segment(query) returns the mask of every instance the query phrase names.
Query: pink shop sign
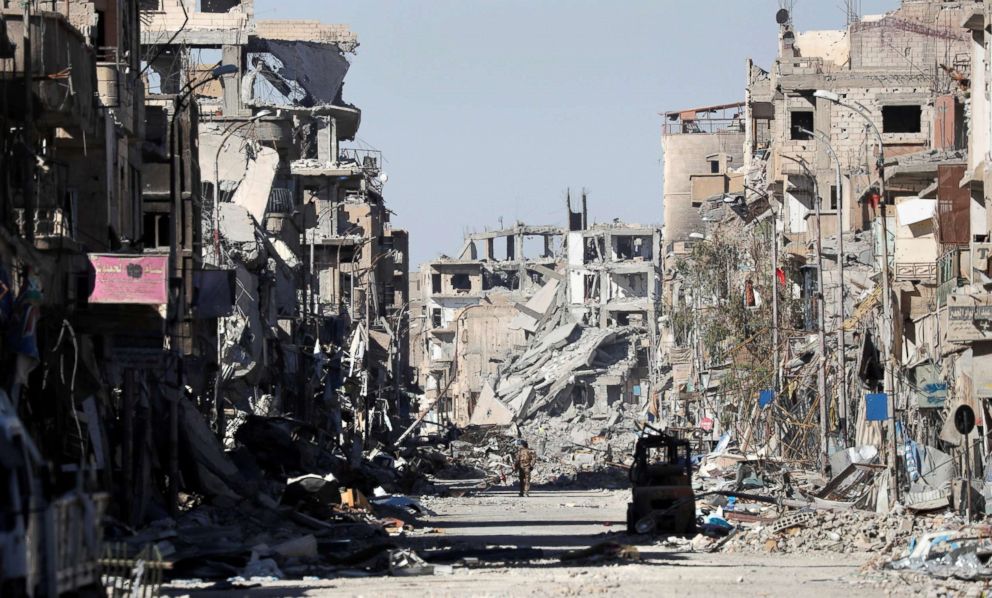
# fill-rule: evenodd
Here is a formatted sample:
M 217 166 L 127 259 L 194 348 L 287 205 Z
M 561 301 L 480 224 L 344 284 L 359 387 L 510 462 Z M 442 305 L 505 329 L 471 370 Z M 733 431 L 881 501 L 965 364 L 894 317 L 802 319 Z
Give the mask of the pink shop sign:
M 89 254 L 89 259 L 94 272 L 94 283 L 93 290 L 89 298 L 89 303 L 159 305 L 168 303 L 168 256 L 133 256 L 102 254 Z

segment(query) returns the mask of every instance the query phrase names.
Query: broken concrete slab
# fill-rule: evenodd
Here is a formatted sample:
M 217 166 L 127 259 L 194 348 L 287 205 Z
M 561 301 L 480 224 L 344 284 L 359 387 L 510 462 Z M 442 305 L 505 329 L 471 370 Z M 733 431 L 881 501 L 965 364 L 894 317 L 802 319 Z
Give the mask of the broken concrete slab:
M 507 406 L 496 398 L 494 389 L 491 384 L 487 381 L 484 385 L 478 401 L 471 416 L 470 425 L 481 426 L 489 425 L 504 426 L 508 425 L 512 423 L 513 413 Z

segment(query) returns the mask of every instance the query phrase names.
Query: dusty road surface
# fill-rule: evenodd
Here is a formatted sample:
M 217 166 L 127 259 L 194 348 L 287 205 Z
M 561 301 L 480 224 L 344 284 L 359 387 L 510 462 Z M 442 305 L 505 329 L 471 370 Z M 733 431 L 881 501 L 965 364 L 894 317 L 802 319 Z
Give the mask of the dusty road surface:
M 426 504 L 438 514 L 425 518 L 418 530 L 399 541 L 427 556 L 447 549 L 465 555 L 486 547 L 518 547 L 516 554 L 526 555 L 525 548 L 540 548 L 543 556 L 519 563 L 487 563 L 484 555 L 466 567 L 464 558 L 430 576 L 337 578 L 330 580 L 267 582 L 258 587 L 234 590 L 237 595 L 263 597 L 336 595 L 381 597 L 388 596 L 571 596 L 591 594 L 625 596 L 835 596 L 840 597 L 912 594 L 911 587 L 889 586 L 887 592 L 857 575 L 864 558 L 841 555 L 812 556 L 709 554 L 679 551 L 649 544 L 643 538 L 638 548 L 641 561 L 589 560 L 563 563 L 560 557 L 569 550 L 586 548 L 604 541 L 630 542 L 623 533 L 626 492 L 601 490 L 537 490 L 528 498 L 520 498 L 510 489 L 494 489 L 478 495 L 459 498 L 429 499 Z M 170 587 L 167 594 L 199 596 L 232 595 L 188 585 Z

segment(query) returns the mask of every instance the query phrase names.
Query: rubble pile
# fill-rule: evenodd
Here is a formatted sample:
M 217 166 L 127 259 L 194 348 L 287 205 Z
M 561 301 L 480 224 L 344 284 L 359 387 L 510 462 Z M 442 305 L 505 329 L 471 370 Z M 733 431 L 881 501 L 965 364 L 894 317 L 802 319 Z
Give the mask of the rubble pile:
M 533 478 L 536 483 L 568 484 L 575 481 L 581 474 L 606 471 L 626 477 L 616 465 L 629 460 L 638 432 L 635 422 L 645 417 L 645 404 L 624 401 L 620 392 L 611 393 L 611 388 L 619 387 L 638 373 L 638 348 L 644 345 L 646 333 L 643 328 L 633 326 L 593 327 L 576 321 L 568 308 L 564 290 L 559 290 L 557 301 L 536 325 L 536 333 L 525 348 L 511 355 L 498 373 L 491 396 L 483 398 L 475 409 L 504 410 L 510 414 L 513 424 L 506 428 L 505 436 L 527 439 L 538 453 L 539 463 Z
M 134 555 L 153 545 L 170 565 L 173 579 L 276 579 L 339 575 L 342 570 L 358 570 L 370 573 L 385 573 L 392 567 L 388 551 L 396 547 L 389 538 L 417 527 L 417 516 L 429 512 L 420 502 L 404 495 L 412 491 L 437 490 L 430 481 L 432 473 L 442 478 L 456 478 L 451 459 L 435 447 L 413 447 L 403 451 L 404 456 L 373 451 L 352 459 L 340 446 L 329 444 L 316 428 L 285 416 L 265 417 L 250 414 L 233 433 L 234 449 L 225 452 L 201 419 L 188 412 L 183 438 L 186 449 L 180 455 L 188 493 L 180 493 L 181 511 L 171 518 L 157 504 L 150 507 L 152 523 L 137 532 L 118 521 L 107 534 L 108 540 L 125 544 Z
M 629 463 L 637 437 L 637 430 L 634 423 L 641 415 L 639 408 L 627 406 L 615 406 L 606 418 L 598 417 L 571 409 L 559 416 L 541 413 L 530 420 L 519 425 L 521 437 L 532 439 L 531 445 L 538 452 L 539 464 L 532 475 L 535 483 L 565 485 L 580 481 L 604 487 L 624 487 L 628 484 L 625 464 Z
M 773 508 L 763 510 L 753 523 L 738 522 L 738 531 L 722 548 L 724 552 L 797 554 L 823 551 L 841 553 L 872 553 L 883 557 L 896 558 L 915 536 L 946 525 L 943 518 L 915 518 L 911 515 L 881 515 L 866 511 L 792 510 L 776 515 Z M 733 522 L 735 511 L 724 511 L 724 516 Z

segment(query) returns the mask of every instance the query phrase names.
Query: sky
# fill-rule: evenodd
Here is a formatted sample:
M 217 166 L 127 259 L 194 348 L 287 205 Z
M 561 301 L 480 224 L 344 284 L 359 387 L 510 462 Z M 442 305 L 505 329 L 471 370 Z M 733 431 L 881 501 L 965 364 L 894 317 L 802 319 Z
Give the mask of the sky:
M 410 230 L 411 269 L 442 254 L 456 255 L 466 232 L 490 230 L 515 223 L 565 225 L 565 189 L 588 189 L 590 221 L 608 222 L 616 218 L 636 224 L 662 223 L 662 159 L 659 112 L 741 101 L 744 95 L 746 57 L 767 69 L 777 50 L 776 0 L 255 0 L 256 18 L 305 18 L 349 25 L 361 41 L 344 86 L 344 99 L 362 109 L 362 124 L 355 144 L 382 150 L 387 181 L 385 195 L 394 227 Z M 844 0 L 794 0 L 793 17 L 798 30 L 844 28 Z M 862 14 L 878 14 L 898 7 L 900 0 L 862 0 Z

